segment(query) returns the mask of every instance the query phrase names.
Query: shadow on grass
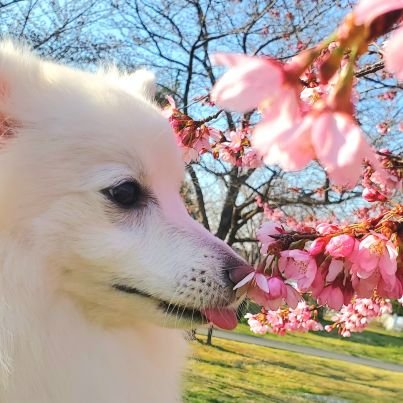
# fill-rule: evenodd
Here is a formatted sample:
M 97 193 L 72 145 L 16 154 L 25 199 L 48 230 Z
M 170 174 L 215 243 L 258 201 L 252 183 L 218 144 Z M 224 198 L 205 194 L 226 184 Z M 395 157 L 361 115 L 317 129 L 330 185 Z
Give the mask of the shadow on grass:
M 398 336 L 392 335 L 387 335 L 380 333 L 370 330 L 372 331 L 366 331 L 362 333 L 352 333 L 348 339 L 345 339 L 346 342 L 351 342 L 381 347 L 391 346 L 396 347 L 402 347 L 403 343 L 403 338 Z M 329 332 L 322 331 L 320 332 L 315 332 L 314 334 L 320 337 L 333 339 L 344 340 L 340 335 L 335 332 Z
M 301 368 L 300 364 L 295 365 L 291 363 L 273 359 L 269 361 L 261 358 L 257 359 L 248 355 L 241 353 L 235 349 L 227 348 L 213 344 L 208 348 L 245 359 L 245 361 L 237 360 L 227 363 L 220 361 L 198 358 L 194 358 L 199 362 L 216 367 L 230 369 L 247 370 L 247 367 L 259 367 L 270 366 L 298 372 L 302 372 L 306 375 L 316 376 L 323 379 L 325 383 L 328 377 L 331 376 L 332 380 L 339 381 L 347 381 L 353 384 L 372 387 L 368 383 L 372 381 L 379 380 L 379 374 L 367 375 L 364 377 L 360 377 L 352 378 L 351 373 L 336 373 L 336 370 L 331 373 L 327 372 L 324 372 L 322 367 L 317 368 L 309 368 L 307 367 Z M 390 392 L 396 392 L 396 390 L 392 387 L 377 385 L 376 388 L 382 390 Z M 205 346 L 207 345 L 203 341 L 198 340 L 199 343 Z M 289 353 L 292 354 L 299 354 L 297 353 Z
M 220 402 L 220 403 L 237 401 L 241 402 L 253 402 L 257 401 L 262 402 L 281 402 L 284 400 L 272 399 L 268 400 L 268 391 L 260 389 L 256 387 L 250 387 L 246 385 L 240 385 L 238 381 L 219 378 L 207 378 L 203 377 L 203 389 L 192 390 L 188 391 L 185 400 L 191 399 L 191 401 L 198 402 L 207 402 L 211 403 Z M 199 384 L 200 382 L 200 377 L 196 377 Z M 235 395 L 239 399 L 233 400 Z

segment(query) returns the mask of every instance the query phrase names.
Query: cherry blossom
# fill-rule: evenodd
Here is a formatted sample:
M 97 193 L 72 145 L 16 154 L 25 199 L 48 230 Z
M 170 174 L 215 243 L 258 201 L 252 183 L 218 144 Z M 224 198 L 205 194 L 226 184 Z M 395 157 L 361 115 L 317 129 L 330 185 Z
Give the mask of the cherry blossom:
M 231 110 L 241 112 L 247 112 L 253 109 L 271 93 L 275 93 L 280 90 L 283 82 L 283 74 L 281 66 L 278 62 L 264 57 L 254 57 L 238 54 L 215 54 L 212 60 L 214 64 L 224 65 L 231 68 L 217 83 L 211 92 L 211 97 L 212 101 L 221 107 Z
M 351 270 L 361 279 L 368 279 L 378 270 L 383 280 L 393 288 L 396 281 L 397 259 L 398 253 L 396 247 L 386 238 L 378 234 L 372 234 L 367 236 L 360 242 L 351 259 L 354 263 Z
M 362 332 L 372 320 L 384 314 L 392 312 L 392 307 L 389 300 L 385 300 L 378 297 L 362 299 L 358 298 L 350 304 L 343 306 L 339 313 L 335 314 L 332 318 L 333 324 L 325 326 L 325 330 L 329 332 L 336 328 L 343 337 L 349 337 L 352 332 Z
M 299 289 L 302 290 L 307 290 L 313 281 L 317 270 L 316 262 L 308 252 L 296 249 L 291 250 L 286 250 L 281 252 L 278 264 L 280 272 L 288 279 L 296 281 Z
M 362 195 L 362 196 L 366 201 L 371 202 L 379 201 L 383 202 L 387 200 L 387 197 L 375 189 L 369 188 L 364 188 Z
M 354 248 L 355 242 L 354 238 L 346 234 L 342 234 L 331 238 L 326 246 L 326 252 L 333 257 L 337 258 L 350 256 L 349 255 L 353 252 Z
M 207 126 L 202 122 L 195 121 L 188 116 L 177 109 L 175 102 L 172 97 L 167 97 L 170 106 L 164 110 L 163 113 L 168 119 L 175 134 L 178 146 L 182 149 L 184 162 L 189 163 L 193 160 L 197 160 L 202 153 L 210 149 L 210 138 L 216 139 L 219 138 L 219 132 L 216 130 Z
M 403 51 L 402 53 L 403 45 L 403 25 L 393 33 L 391 37 L 387 42 L 385 48 L 384 56 L 385 62 L 385 68 L 390 72 L 396 75 L 397 78 L 402 81 L 403 79 Z
M 315 256 L 323 252 L 326 246 L 329 241 L 327 238 L 323 237 L 318 237 L 320 238 L 316 238 L 311 244 L 308 249 L 309 254 L 313 256 Z
M 341 308 L 343 304 L 344 298 L 343 294 L 340 288 L 335 286 L 329 285 L 331 286 L 324 287 L 322 291 L 319 294 L 317 298 L 318 299 L 318 303 L 323 305 L 327 304 L 330 308 L 337 310 Z
M 322 326 L 315 318 L 315 311 L 308 306 L 305 302 L 299 302 L 295 308 L 296 309 L 286 309 L 270 310 L 268 311 L 264 309 L 259 313 L 254 315 L 249 313 L 244 316 L 248 319 L 248 323 L 252 332 L 259 334 L 273 333 L 283 335 L 289 332 L 303 332 L 323 330 Z
M 395 10 L 403 9 L 403 0 L 360 0 L 360 1 L 353 11 L 355 22 L 357 25 L 365 24 L 369 25 L 373 20 L 382 15 Z
M 337 113 L 326 112 L 319 115 L 312 129 L 312 139 L 315 149 L 315 154 L 335 184 L 353 186 L 357 183 L 362 171 L 362 165 L 364 158 L 374 162 L 375 156 L 358 126 L 351 117 L 344 113 Z

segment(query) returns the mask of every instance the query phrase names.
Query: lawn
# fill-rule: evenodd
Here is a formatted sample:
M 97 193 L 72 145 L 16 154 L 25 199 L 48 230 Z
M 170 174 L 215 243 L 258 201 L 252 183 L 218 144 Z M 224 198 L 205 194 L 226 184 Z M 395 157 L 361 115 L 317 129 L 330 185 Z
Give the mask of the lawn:
M 390 372 L 347 363 L 319 358 L 247 344 L 224 340 L 216 338 L 212 347 L 198 342 L 192 342 L 193 352 L 186 371 L 184 401 L 193 403 L 258 402 L 325 402 L 329 403 L 362 402 L 386 402 L 391 403 L 403 401 L 403 374 Z
M 333 351 L 352 355 L 352 356 L 373 358 L 393 363 L 403 364 L 403 333 L 392 332 L 388 332 L 375 325 L 362 333 L 353 333 L 350 338 L 343 338 L 335 332 L 330 333 L 324 332 L 296 333 L 281 336 L 270 334 L 263 336 L 256 335 L 251 332 L 246 324 L 239 324 L 235 331 L 240 333 L 273 339 L 306 346 L 315 347 L 329 351 Z

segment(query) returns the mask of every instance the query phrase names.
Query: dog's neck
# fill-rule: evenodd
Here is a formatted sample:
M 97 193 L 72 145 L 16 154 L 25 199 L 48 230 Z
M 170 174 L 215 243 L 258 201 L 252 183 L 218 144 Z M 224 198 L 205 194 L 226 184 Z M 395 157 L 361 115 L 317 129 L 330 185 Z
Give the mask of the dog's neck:
M 33 403 L 144 402 L 171 402 L 180 400 L 180 376 L 186 348 L 180 331 L 159 328 L 144 324 L 135 329 L 126 330 L 106 329 L 88 321 L 69 298 L 52 292 L 52 279 L 45 275 L 46 268 L 38 257 L 13 243 L 0 238 L 0 401 L 11 403 L 29 402 Z

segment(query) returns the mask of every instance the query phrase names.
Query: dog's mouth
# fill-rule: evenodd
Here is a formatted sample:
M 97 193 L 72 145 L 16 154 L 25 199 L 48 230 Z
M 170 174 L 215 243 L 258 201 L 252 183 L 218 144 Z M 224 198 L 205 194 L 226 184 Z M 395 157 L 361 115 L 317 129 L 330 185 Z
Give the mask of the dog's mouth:
M 198 323 L 201 324 L 209 322 L 225 330 L 231 330 L 235 328 L 237 324 L 237 317 L 235 309 L 226 307 L 206 308 L 199 310 L 196 309 L 169 303 L 134 287 L 114 283 L 113 288 L 119 291 L 140 296 L 146 298 L 154 300 L 158 304 L 158 308 L 163 311 L 164 314 L 172 316 L 181 320 L 187 320 L 194 324 Z

